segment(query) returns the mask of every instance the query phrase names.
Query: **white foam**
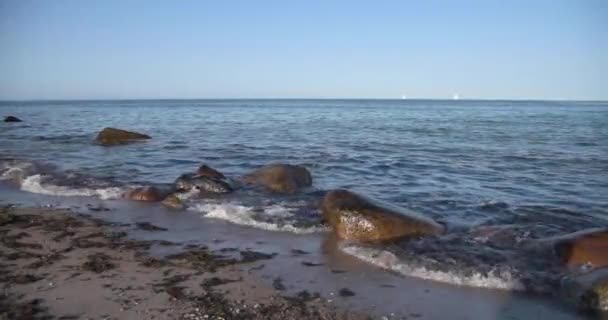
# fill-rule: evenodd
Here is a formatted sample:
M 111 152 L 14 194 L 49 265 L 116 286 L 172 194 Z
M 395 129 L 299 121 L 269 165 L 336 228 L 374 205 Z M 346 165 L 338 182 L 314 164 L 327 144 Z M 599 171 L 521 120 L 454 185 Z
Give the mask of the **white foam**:
M 104 200 L 121 198 L 124 192 L 123 188 L 113 187 L 95 189 L 85 188 L 73 188 L 41 183 L 43 177 L 39 174 L 29 176 L 24 179 L 21 185 L 21 190 L 40 194 L 60 196 L 94 196 Z
M 205 203 L 193 206 L 190 210 L 206 213 L 205 217 L 225 220 L 236 224 L 254 227 L 264 230 L 290 232 L 300 234 L 307 234 L 326 231 L 324 227 L 304 227 L 306 228 L 297 227 L 290 223 L 274 223 L 254 220 L 256 213 L 253 208 L 234 203 Z M 277 205 L 264 207 L 264 215 L 272 217 L 288 219 L 294 216 L 290 209 Z
M 519 280 L 513 277 L 511 273 L 505 272 L 492 271 L 486 274 L 476 273 L 461 275 L 454 272 L 435 270 L 430 270 L 422 266 L 416 266 L 408 265 L 406 261 L 401 260 L 392 253 L 387 251 L 373 248 L 363 247 L 349 244 L 340 246 L 342 251 L 359 259 L 375 265 L 382 268 L 397 272 L 403 275 L 414 277 L 426 280 L 430 280 L 462 286 L 488 288 L 508 290 L 524 291 L 525 287 Z

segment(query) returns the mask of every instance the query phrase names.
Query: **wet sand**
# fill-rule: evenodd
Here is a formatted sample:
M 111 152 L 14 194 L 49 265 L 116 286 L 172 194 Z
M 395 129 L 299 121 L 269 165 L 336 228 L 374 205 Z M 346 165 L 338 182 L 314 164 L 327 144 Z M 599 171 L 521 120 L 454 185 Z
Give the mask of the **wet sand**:
M 55 318 L 104 319 L 202 319 L 206 316 L 217 319 L 467 319 L 585 319 L 589 316 L 578 313 L 570 306 L 549 298 L 501 290 L 466 287 L 402 276 L 373 266 L 342 252 L 330 233 L 300 234 L 262 230 L 204 217 L 197 212 L 168 210 L 157 204 L 101 200 L 88 197 L 59 197 L 31 193 L 0 186 L 0 206 L 3 218 L 0 222 L 0 264 L 3 272 L 0 282 L 4 289 L 0 305 L 0 319 L 10 311 L 14 313 L 6 319 L 17 319 L 16 311 L 26 316 L 34 312 L 39 320 L 51 315 Z
M 273 259 L 273 255 L 246 250 L 230 255 L 213 252 L 204 246 L 190 246 L 185 251 L 162 258 L 153 257 L 149 253 L 151 246 L 170 246 L 174 244 L 164 241 L 137 241 L 128 239 L 125 232 L 117 231 L 112 224 L 62 209 L 30 208 L 13 208 L 5 205 L 0 212 L 0 270 L 3 293 L 0 299 L 0 318 L 7 319 L 368 319 L 367 315 L 343 310 L 327 304 L 316 292 L 301 291 L 294 295 L 284 295 L 281 279 L 275 280 L 271 286 L 266 285 L 246 270 L 256 267 L 256 262 Z M 137 226 L 150 231 L 163 230 L 150 224 L 141 224 Z M 344 290 L 341 294 L 348 295 L 349 291 Z

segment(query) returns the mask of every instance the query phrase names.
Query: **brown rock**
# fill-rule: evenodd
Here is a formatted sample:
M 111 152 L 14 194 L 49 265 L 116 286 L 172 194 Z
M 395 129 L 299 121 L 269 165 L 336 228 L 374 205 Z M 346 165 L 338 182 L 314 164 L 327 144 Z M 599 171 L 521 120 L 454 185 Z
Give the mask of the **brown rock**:
M 225 176 L 220 172 L 204 164 L 202 165 L 201 165 L 197 171 L 197 175 L 211 178 L 216 179 L 224 180 Z
M 140 188 L 136 188 L 130 191 L 125 194 L 125 198 L 136 201 L 154 202 L 158 202 L 164 199 L 161 191 L 154 187 L 142 187 Z
M 560 237 L 555 239 L 554 246 L 556 253 L 563 263 L 569 266 L 576 266 L 589 263 L 595 267 L 601 267 L 608 266 L 608 229 L 590 229 Z
M 365 241 L 383 241 L 412 236 L 436 235 L 444 231 L 444 227 L 429 219 L 422 217 L 408 210 L 371 200 L 346 190 L 337 190 L 328 192 L 322 201 L 321 208 L 324 220 L 331 226 L 338 237 L 343 239 Z
M 261 185 L 271 191 L 281 193 L 293 193 L 301 189 L 312 185 L 312 178 L 310 172 L 305 167 L 285 164 L 272 164 L 260 168 L 248 174 L 242 178 L 242 181 L 247 184 Z
M 150 139 L 151 137 L 147 135 L 114 128 L 108 128 L 103 129 L 97 136 L 96 141 L 101 144 L 106 146 L 122 144 L 141 140 Z
M 165 199 L 160 203 L 167 207 L 174 209 L 182 210 L 185 206 L 176 194 L 171 194 L 165 198 Z

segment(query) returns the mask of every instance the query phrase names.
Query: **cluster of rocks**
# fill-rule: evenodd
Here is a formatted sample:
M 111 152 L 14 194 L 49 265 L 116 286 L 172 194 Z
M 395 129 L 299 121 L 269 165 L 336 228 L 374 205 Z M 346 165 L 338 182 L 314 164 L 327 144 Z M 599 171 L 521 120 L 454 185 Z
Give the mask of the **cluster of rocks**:
M 365 197 L 348 190 L 334 190 L 326 193 L 321 201 L 320 208 L 323 221 L 329 225 L 337 237 L 345 240 L 365 242 L 385 242 L 410 237 L 435 236 L 445 233 L 444 226 L 430 219 L 408 210 Z M 312 185 L 312 176 L 305 167 L 287 164 L 271 164 L 257 169 L 241 177 L 235 181 L 226 178 L 224 174 L 206 165 L 202 165 L 196 172 L 184 174 L 177 178 L 171 190 L 161 190 L 155 187 L 147 187 L 137 188 L 126 193 L 125 198 L 138 201 L 160 202 L 164 205 L 172 208 L 183 209 L 182 199 L 184 194 L 199 194 L 204 197 L 229 193 L 246 186 L 258 187 L 274 193 L 293 194 Z M 564 266 L 574 271 L 564 282 L 565 295 L 585 309 L 598 310 L 608 310 L 608 229 L 593 229 L 555 238 L 540 240 L 537 245 L 551 248 Z M 105 128 L 98 134 L 96 141 L 105 147 L 150 139 L 148 135 L 112 128 Z M 16 121 L 8 117 L 4 121 Z

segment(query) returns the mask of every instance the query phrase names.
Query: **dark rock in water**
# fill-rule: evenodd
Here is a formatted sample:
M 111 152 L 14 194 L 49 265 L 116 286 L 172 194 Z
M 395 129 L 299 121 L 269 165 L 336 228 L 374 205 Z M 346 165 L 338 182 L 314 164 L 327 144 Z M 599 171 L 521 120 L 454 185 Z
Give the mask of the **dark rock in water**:
M 158 189 L 154 187 L 143 187 L 141 188 L 136 188 L 126 193 L 124 197 L 128 199 L 137 201 L 154 202 L 158 202 L 163 200 L 163 196 L 162 192 Z
M 222 173 L 204 164 L 199 167 L 199 168 L 196 172 L 198 176 L 208 177 L 209 178 L 221 180 L 225 180 L 226 178 Z
M 347 288 L 343 288 L 339 290 L 339 295 L 342 297 L 350 297 L 355 296 L 355 292 Z
M 569 266 L 576 266 L 590 264 L 594 267 L 604 267 L 608 266 L 608 229 L 591 229 L 551 239 L 554 243 L 554 248 L 556 253 L 563 263 Z
M 583 274 L 567 276 L 562 281 L 562 296 L 569 302 L 574 304 L 580 309 L 592 311 L 608 311 L 608 268 L 600 268 Z
M 4 118 L 4 122 L 22 122 L 22 120 L 14 116 L 8 116 Z
M 258 169 L 246 175 L 242 179 L 242 181 L 247 184 L 252 184 L 262 186 L 273 192 L 284 193 L 294 193 L 301 189 L 312 185 L 312 177 L 309 171 L 305 167 L 285 164 L 272 164 Z
M 98 135 L 96 139 L 97 142 L 105 146 L 118 145 L 141 140 L 150 139 L 151 137 L 145 134 L 142 134 L 125 130 L 107 127 L 102 130 Z
M 168 229 L 156 226 L 150 223 L 146 222 L 140 222 L 136 223 L 137 228 L 142 230 L 149 231 L 167 231 Z
M 340 238 L 349 240 L 370 241 L 382 241 L 411 236 L 417 236 L 436 235 L 444 232 L 444 227 L 430 219 L 418 215 L 408 210 L 371 200 L 346 190 L 337 190 L 327 193 L 322 202 L 321 207 L 323 218 L 333 229 L 336 235 Z
M 177 178 L 175 182 L 175 186 L 176 190 L 182 191 L 199 190 L 202 192 L 221 193 L 228 193 L 233 191 L 231 186 L 226 182 L 221 180 L 208 177 L 204 176 L 200 176 L 195 174 L 184 174 Z
M 167 207 L 174 209 L 181 210 L 185 208 L 185 206 L 176 194 L 171 194 L 166 197 L 166 198 L 162 200 L 161 204 L 162 204 Z

